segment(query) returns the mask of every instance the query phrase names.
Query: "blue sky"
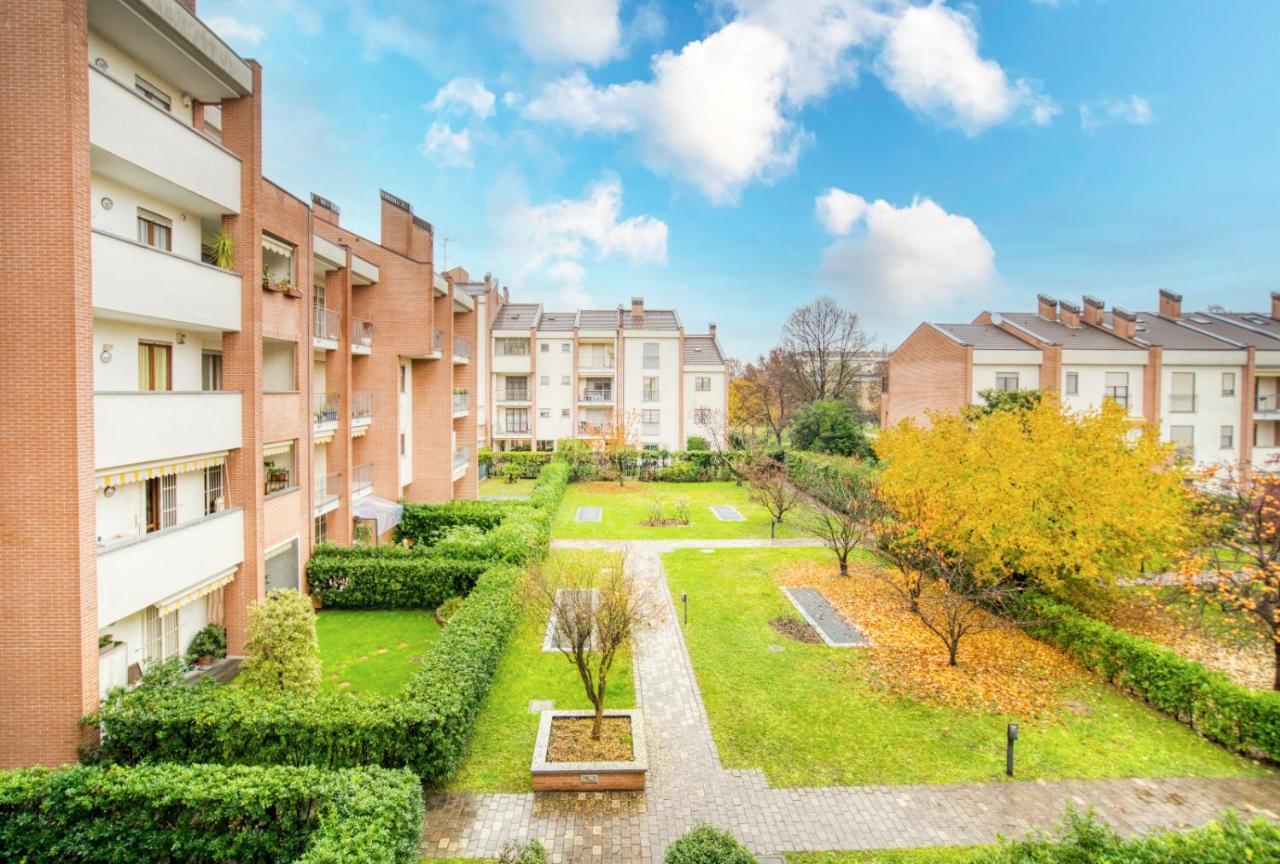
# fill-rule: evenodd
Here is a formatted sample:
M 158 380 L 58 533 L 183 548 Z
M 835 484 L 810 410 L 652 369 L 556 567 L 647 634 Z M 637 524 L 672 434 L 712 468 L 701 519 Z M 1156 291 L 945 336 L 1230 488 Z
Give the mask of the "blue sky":
M 1086 293 L 1128 308 L 1152 309 L 1158 288 L 1182 291 L 1189 306 L 1265 309 L 1268 291 L 1280 290 L 1280 4 L 1267 0 L 1142 2 L 1121 0 L 1003 0 L 976 5 L 896 0 L 734 0 L 673 5 L 650 0 L 500 0 L 456 3 L 200 0 L 200 14 L 240 52 L 264 64 L 265 174 L 299 194 L 317 192 L 341 204 L 344 224 L 376 238 L 379 187 L 408 199 L 436 228 L 437 266 L 461 264 L 477 275 L 489 270 L 511 286 L 513 299 L 610 307 L 641 294 L 651 306 L 676 306 L 691 333 L 716 320 L 727 352 L 745 359 L 769 347 L 790 308 L 829 292 L 860 313 L 868 330 L 893 347 L 920 319 L 968 321 L 981 309 L 1031 310 L 1037 291 L 1078 301 Z

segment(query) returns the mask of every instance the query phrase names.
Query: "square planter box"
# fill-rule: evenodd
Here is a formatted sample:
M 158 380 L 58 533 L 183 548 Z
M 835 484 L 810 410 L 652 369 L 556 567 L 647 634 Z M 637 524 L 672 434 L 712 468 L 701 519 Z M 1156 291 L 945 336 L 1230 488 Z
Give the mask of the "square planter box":
M 592 718 L 595 711 L 589 710 L 546 710 L 541 713 L 531 770 L 534 791 L 634 791 L 644 790 L 647 767 L 647 757 L 643 732 L 642 713 L 640 709 L 610 709 L 605 712 L 605 718 L 629 718 L 631 725 L 633 758 L 629 761 L 617 762 L 550 762 L 547 758 L 553 720 L 560 718 Z

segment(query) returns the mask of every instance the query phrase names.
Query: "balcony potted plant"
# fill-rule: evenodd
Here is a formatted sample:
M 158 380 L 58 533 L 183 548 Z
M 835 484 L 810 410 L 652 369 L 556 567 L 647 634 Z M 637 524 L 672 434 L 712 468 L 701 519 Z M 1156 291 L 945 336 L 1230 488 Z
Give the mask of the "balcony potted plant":
M 264 264 L 262 268 L 262 286 L 264 290 L 276 290 L 276 286 L 271 277 L 268 265 Z
M 230 235 L 220 229 L 215 234 L 210 248 L 213 262 L 217 267 L 226 270 L 231 270 L 234 265 L 234 242 Z
M 209 666 L 214 660 L 225 658 L 227 653 L 225 629 L 215 623 L 210 623 L 200 630 L 193 638 L 188 647 L 185 658 L 189 664 L 204 667 Z

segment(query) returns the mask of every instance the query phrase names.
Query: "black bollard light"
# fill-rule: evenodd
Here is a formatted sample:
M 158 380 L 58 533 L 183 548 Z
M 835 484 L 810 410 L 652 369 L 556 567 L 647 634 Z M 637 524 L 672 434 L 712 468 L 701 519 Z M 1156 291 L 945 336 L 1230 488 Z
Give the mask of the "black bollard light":
M 776 527 L 777 523 L 776 520 L 771 520 L 770 532 L 771 536 L 770 539 L 776 539 Z
M 1012 777 L 1014 773 L 1014 744 L 1018 737 L 1019 729 L 1018 724 L 1014 723 L 1009 723 L 1007 729 L 1006 775 Z
M 684 609 L 684 623 L 687 628 L 688 621 L 688 597 L 687 592 L 682 592 L 682 602 Z

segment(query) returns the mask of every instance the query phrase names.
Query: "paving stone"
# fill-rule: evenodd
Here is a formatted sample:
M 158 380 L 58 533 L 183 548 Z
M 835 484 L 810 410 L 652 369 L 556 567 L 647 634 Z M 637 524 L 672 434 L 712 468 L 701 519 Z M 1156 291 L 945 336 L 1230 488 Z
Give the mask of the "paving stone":
M 555 704 L 554 700 L 531 700 L 529 704 L 529 713 L 539 714 L 543 711 L 555 709 Z
M 723 521 L 745 521 L 745 517 L 732 505 L 713 505 L 709 507 L 718 520 Z
M 602 507 L 579 507 L 576 512 L 576 522 L 583 522 L 600 523 L 602 520 Z
M 811 587 L 783 587 L 782 591 L 828 646 L 837 648 L 866 647 L 871 644 L 869 639 L 861 629 L 847 620 L 827 599 L 819 590 Z

